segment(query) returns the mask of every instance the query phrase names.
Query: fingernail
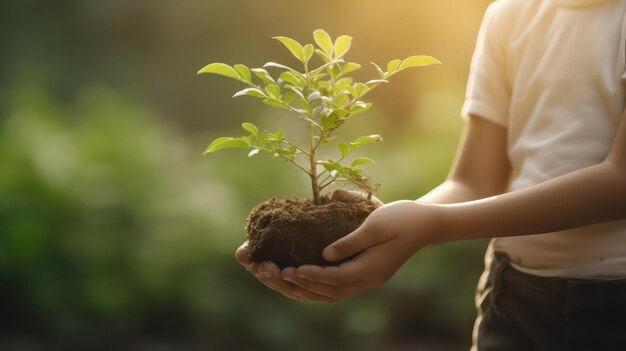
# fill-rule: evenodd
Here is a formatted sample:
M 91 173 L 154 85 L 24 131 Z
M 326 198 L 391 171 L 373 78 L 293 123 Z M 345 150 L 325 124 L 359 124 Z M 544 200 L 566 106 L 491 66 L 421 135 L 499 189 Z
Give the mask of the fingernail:
M 337 258 L 338 254 L 336 249 L 332 247 L 328 247 L 330 248 L 326 248 L 323 253 L 324 258 L 329 261 L 333 261 Z

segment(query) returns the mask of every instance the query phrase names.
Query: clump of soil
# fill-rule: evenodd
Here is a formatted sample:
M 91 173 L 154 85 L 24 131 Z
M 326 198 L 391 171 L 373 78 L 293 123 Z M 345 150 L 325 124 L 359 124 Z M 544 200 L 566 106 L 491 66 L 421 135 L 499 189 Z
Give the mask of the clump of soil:
M 377 206 L 368 200 L 358 200 L 346 202 L 331 200 L 325 196 L 322 205 L 315 205 L 309 200 L 274 198 L 268 200 L 255 207 L 249 215 L 246 227 L 249 244 L 249 260 L 255 262 L 272 261 L 282 268 L 311 264 L 324 266 L 336 265 L 342 262 L 328 262 L 322 256 L 322 252 L 325 247 L 355 230 Z

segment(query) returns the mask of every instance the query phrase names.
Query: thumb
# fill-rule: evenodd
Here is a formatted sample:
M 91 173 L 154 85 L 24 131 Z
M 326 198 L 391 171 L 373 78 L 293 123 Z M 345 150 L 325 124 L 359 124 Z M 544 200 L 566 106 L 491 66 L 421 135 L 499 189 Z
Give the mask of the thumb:
M 361 193 L 356 191 L 336 190 L 331 194 L 331 199 L 335 201 L 346 202 L 361 200 L 367 198 Z
M 246 268 L 249 268 L 251 264 L 248 257 L 249 251 L 247 245 L 248 247 L 248 241 L 246 241 L 236 250 L 235 255 L 237 262 Z
M 336 261 L 344 259 L 354 255 L 376 244 L 371 235 L 368 235 L 368 228 L 364 223 L 354 231 L 326 247 L 323 252 L 323 257 L 328 261 Z

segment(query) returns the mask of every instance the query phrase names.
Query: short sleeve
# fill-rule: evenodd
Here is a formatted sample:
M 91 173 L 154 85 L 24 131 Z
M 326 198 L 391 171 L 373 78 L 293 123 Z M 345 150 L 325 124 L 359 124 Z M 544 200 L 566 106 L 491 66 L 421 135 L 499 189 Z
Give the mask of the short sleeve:
M 505 22 L 499 18 L 500 2 L 496 1 L 489 5 L 480 28 L 476 45 L 471 63 L 465 99 L 461 113 L 462 118 L 467 119 L 472 115 L 484 118 L 499 125 L 508 126 L 508 114 L 511 98 L 511 91 L 508 79 L 505 51 L 503 44 L 502 36 L 505 31 L 501 24 Z

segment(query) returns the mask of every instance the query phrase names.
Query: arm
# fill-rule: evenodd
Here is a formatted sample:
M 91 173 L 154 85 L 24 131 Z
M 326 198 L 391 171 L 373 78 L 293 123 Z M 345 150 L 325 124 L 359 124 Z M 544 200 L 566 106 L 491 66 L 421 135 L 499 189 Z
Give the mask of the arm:
M 505 192 L 510 177 L 511 169 L 507 154 L 507 132 L 505 128 L 479 117 L 472 116 L 464 131 L 454 164 L 446 181 L 418 200 L 422 202 L 444 204 L 463 202 L 483 198 Z
M 626 117 L 623 116 L 618 128 L 609 154 L 603 162 L 526 189 L 478 200 L 454 204 L 436 204 L 419 201 L 398 201 L 379 208 L 354 232 L 325 249 L 326 259 L 337 259 L 361 252 L 356 258 L 337 267 L 325 267 L 305 266 L 298 268 L 294 277 L 288 277 L 302 289 L 330 297 L 335 300 L 356 294 L 366 289 L 380 285 L 387 281 L 410 256 L 425 246 L 466 239 L 500 236 L 527 235 L 559 230 L 626 218 Z
M 611 149 L 606 159 L 600 163 L 525 189 L 476 201 L 444 206 L 440 207 L 443 242 L 485 237 L 526 235 L 557 231 L 609 221 L 626 218 L 626 110 L 617 129 Z

